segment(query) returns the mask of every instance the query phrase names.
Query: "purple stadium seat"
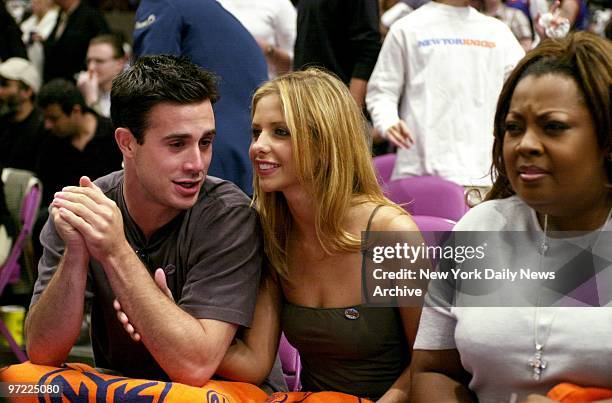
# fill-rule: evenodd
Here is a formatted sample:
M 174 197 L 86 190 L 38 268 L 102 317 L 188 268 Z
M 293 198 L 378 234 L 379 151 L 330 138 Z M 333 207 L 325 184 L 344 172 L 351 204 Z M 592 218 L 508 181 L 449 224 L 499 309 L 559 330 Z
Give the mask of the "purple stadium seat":
M 387 183 L 387 194 L 390 199 L 401 206 L 413 215 L 422 215 L 446 218 L 456 222 L 468 211 L 468 207 L 465 201 L 464 192 L 464 188 L 457 184 L 441 178 L 437 176 L 418 176 L 404 178 Z
M 298 352 L 288 341 L 283 333 L 281 333 L 281 337 L 279 345 L 279 353 L 283 372 L 289 391 L 299 391 L 301 387 L 300 377 L 301 365 L 300 357 Z
M 379 184 L 384 187 L 390 181 L 391 175 L 394 167 L 396 156 L 395 152 L 379 156 L 373 158 L 373 163 L 378 176 Z

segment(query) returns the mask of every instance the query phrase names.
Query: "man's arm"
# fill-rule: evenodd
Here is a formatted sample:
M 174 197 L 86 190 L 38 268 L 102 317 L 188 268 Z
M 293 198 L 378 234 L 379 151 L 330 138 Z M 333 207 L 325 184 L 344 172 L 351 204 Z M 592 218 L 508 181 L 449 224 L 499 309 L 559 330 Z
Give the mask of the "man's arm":
M 235 381 L 251 383 L 257 385 L 261 384 L 272 369 L 278 348 L 280 336 L 280 321 L 281 299 L 279 287 L 270 274 L 262 282 L 259 291 L 253 321 L 251 328 L 246 329 L 241 337 L 236 339 L 228 349 L 216 372 L 220 376 Z M 134 341 L 139 342 L 141 337 L 122 308 L 119 302 L 115 299 L 114 307 L 117 312 L 117 317 L 126 331 Z M 163 269 L 157 269 L 154 276 L 156 284 L 165 296 L 173 300 L 173 296 L 167 285 Z
M 365 106 L 365 100 L 367 85 L 367 80 L 362 79 L 358 78 L 352 77 L 349 83 L 349 90 L 351 94 L 355 100 L 360 109 L 363 109 Z
M 50 249 L 60 239 L 54 238 L 53 225 L 66 244 L 63 256 L 57 268 L 45 290 L 29 311 L 25 324 L 27 339 L 26 349 L 32 363 L 53 366 L 60 366 L 66 359 L 80 332 L 83 316 L 83 311 L 89 259 L 89 255 L 83 239 L 67 222 L 62 219 L 57 208 L 51 208 L 51 215 L 43 232 L 45 251 L 39 267 L 41 271 L 37 284 L 44 280 L 45 274 L 41 270 L 48 269 L 59 259 L 58 252 Z
M 392 27 L 383 44 L 376 66 L 368 83 L 366 99 L 367 107 L 372 119 L 374 126 L 382 136 L 397 146 L 403 148 L 410 148 L 414 143 L 414 139 L 411 135 L 405 122 L 401 120 L 398 111 L 401 98 L 407 96 L 404 92 L 406 85 L 405 81 L 407 53 L 402 37 L 402 33 L 399 29 Z
M 379 28 L 379 15 L 378 2 L 375 0 L 357 0 L 352 3 L 349 9 L 352 13 L 349 18 L 348 32 L 352 57 L 355 62 L 349 85 L 350 90 L 358 105 L 362 108 L 365 106 L 365 96 L 367 83 L 376 63 L 381 46 L 381 42 Z
M 196 386 L 200 386 L 207 382 L 215 371 L 235 333 L 237 325 L 209 319 L 196 319 L 176 305 L 162 293 L 125 238 L 121 213 L 115 203 L 104 195 L 100 189 L 86 178 L 81 178 L 81 187 L 67 187 L 54 199 L 54 206 L 60 207 L 60 216 L 82 234 L 92 257 L 101 263 L 117 299 L 121 302 L 122 309 L 127 315 L 150 353 L 173 381 Z
M 237 329 L 237 325 L 210 319 L 196 319 L 183 310 L 164 295 L 155 284 L 147 270 L 129 246 L 120 248 L 120 252 L 109 254 L 106 259 L 100 259 L 113 290 L 123 309 L 131 320 L 132 324 L 150 353 L 173 381 L 200 387 L 209 380 L 223 357 Z

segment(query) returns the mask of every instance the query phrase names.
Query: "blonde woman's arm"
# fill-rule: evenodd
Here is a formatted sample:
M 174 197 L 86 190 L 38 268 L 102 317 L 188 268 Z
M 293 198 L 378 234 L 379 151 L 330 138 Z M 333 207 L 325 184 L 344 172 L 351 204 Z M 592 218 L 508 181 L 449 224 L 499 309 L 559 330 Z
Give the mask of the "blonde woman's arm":
M 231 345 L 217 370 L 217 374 L 231 380 L 259 384 L 263 382 L 272 369 L 279 345 L 280 333 L 281 291 L 275 279 L 267 274 L 260 287 L 251 328 L 245 330 L 242 337 L 236 339 L 235 343 Z

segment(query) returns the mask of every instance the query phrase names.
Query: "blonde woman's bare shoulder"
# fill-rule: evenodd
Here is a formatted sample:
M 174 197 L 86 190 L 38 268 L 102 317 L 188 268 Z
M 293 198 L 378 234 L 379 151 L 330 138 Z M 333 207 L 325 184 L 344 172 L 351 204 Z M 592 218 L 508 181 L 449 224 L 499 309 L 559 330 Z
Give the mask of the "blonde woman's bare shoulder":
M 379 209 L 373 219 L 372 223 L 371 230 L 376 231 L 418 231 L 419 229 L 408 213 L 404 212 L 401 208 L 392 206 L 382 205 Z

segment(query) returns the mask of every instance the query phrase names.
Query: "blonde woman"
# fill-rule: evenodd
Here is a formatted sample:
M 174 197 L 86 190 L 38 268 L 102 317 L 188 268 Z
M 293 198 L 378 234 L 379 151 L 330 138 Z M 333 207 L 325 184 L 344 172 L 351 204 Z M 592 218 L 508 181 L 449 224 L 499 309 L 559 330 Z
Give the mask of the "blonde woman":
M 310 69 L 280 77 L 265 84 L 256 91 L 252 102 L 253 132 L 250 155 L 256 173 L 254 203 L 260 214 L 265 236 L 265 248 L 273 273 L 263 285 L 252 328 L 245 334 L 244 343 L 234 347 L 226 357 L 218 373 L 229 375 L 242 374 L 241 380 L 258 383 L 270 370 L 277 347 L 281 327 L 288 339 L 300 352 L 303 368 L 301 378 L 304 391 L 337 391 L 387 402 L 406 401 L 408 396 L 410 351 L 418 323 L 419 311 L 406 308 L 373 308 L 361 304 L 361 277 L 362 257 L 360 241 L 362 231 L 418 231 L 416 225 L 404 211 L 384 197 L 377 183 L 370 156 L 364 118 L 345 85 L 334 77 L 320 70 Z

